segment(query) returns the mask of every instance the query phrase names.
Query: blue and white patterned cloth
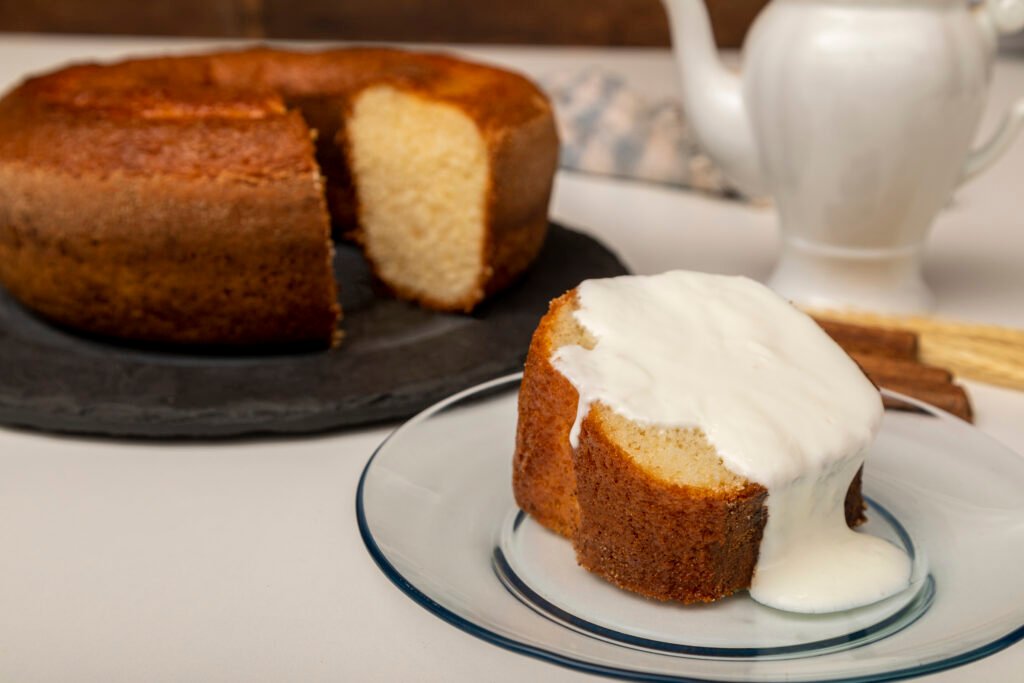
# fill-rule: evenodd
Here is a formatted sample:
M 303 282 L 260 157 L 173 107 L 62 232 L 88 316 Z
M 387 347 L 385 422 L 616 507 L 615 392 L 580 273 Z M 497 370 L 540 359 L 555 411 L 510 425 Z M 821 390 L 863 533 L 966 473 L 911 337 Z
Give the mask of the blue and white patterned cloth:
M 624 79 L 596 68 L 580 72 L 556 74 L 540 82 L 554 103 L 562 146 L 560 164 L 565 169 L 690 188 L 719 195 L 739 197 L 739 193 L 724 177 L 707 155 L 702 153 L 678 103 L 674 101 L 647 102 L 628 88 Z

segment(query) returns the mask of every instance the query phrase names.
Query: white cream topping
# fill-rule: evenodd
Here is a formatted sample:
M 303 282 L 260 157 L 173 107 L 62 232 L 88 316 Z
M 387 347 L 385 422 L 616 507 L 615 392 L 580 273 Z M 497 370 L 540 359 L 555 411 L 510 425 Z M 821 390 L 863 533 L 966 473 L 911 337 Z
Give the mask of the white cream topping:
M 910 561 L 904 552 L 886 541 L 850 530 L 844 520 L 845 493 L 881 421 L 882 407 L 879 394 L 853 361 L 809 318 L 763 285 L 745 278 L 675 271 L 653 276 L 632 276 L 582 282 L 577 291 L 576 319 L 597 341 L 591 351 L 575 345 L 559 348 L 552 357 L 553 365 L 571 382 L 580 395 L 578 414 L 569 439 L 577 447 L 580 423 L 596 400 L 631 420 L 669 427 L 700 427 L 730 470 L 767 488 L 768 517 L 751 589 L 753 599 L 770 606 L 796 612 L 829 612 L 870 604 L 901 591 L 910 581 Z

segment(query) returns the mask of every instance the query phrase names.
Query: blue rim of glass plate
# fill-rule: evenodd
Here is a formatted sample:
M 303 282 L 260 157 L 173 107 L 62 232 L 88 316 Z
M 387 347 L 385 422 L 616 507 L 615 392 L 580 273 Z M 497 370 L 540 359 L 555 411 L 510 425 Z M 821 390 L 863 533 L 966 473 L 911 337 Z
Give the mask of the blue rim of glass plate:
M 846 634 L 818 641 L 781 646 L 758 648 L 727 648 L 668 643 L 614 630 L 583 619 L 559 607 L 540 595 L 517 574 L 498 544 L 492 553 L 492 566 L 500 581 L 515 598 L 538 614 L 582 635 L 593 637 L 619 645 L 657 654 L 682 655 L 693 657 L 747 661 L 763 658 L 784 659 L 784 658 L 822 656 L 834 653 L 839 646 L 848 645 L 842 651 L 869 645 L 899 632 L 910 626 L 926 613 L 934 600 L 936 580 L 928 573 L 909 602 L 892 614 L 871 625 Z M 916 559 L 916 549 L 909 534 L 899 521 L 885 508 L 865 495 L 871 510 L 889 524 L 912 560 Z M 513 522 L 513 528 L 517 528 L 527 517 L 526 513 L 519 509 Z
M 574 670 L 623 680 L 653 683 L 731 683 L 726 681 L 642 672 L 599 665 L 526 644 L 486 629 L 464 618 L 435 601 L 412 584 L 390 563 L 374 539 L 368 525 L 363 504 L 363 496 L 366 477 L 375 459 L 394 436 L 410 425 L 470 396 L 517 382 L 523 377 L 521 372 L 497 378 L 457 393 L 425 409 L 393 431 L 374 451 L 360 477 L 356 493 L 356 515 L 360 534 L 371 557 L 389 580 L 415 602 L 444 621 L 473 636 L 507 650 Z M 829 683 L 880 683 L 907 679 L 935 673 L 965 665 L 998 652 L 1024 639 L 1024 624 L 1014 630 L 987 644 L 949 658 L 892 671 L 854 677 L 825 679 Z M 950 414 L 910 397 L 884 389 L 882 393 L 912 406 L 919 412 L 935 417 L 958 419 Z

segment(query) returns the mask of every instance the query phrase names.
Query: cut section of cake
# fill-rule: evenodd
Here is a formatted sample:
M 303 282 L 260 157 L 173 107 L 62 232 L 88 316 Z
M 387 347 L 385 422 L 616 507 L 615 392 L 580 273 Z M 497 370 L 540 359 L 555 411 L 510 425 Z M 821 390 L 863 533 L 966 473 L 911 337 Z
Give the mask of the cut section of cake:
M 513 485 L 518 504 L 546 527 L 572 540 L 580 565 L 623 588 L 662 600 L 712 601 L 746 588 L 763 603 L 796 612 L 832 611 L 874 602 L 905 588 L 910 575 L 907 555 L 885 541 L 849 530 L 863 518 L 859 470 L 883 411 L 877 391 L 844 352 L 807 317 L 758 283 L 749 280 L 677 271 L 657 276 L 588 281 L 554 302 L 533 337 L 520 393 Z
M 355 98 L 346 128 L 359 213 L 359 233 L 367 255 L 380 279 L 405 297 L 441 308 L 470 308 L 483 297 L 486 201 L 489 180 L 487 147 L 474 121 L 457 108 L 385 85 L 366 89 Z

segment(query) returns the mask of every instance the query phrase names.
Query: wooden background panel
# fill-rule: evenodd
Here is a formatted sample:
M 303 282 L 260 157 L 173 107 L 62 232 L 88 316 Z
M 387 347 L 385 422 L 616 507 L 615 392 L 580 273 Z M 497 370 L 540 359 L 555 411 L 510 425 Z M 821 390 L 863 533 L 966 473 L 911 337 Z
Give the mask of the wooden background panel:
M 260 14 L 262 0 L 0 0 L 0 31 L 153 35 L 221 36 L 260 37 L 263 29 Z
M 659 0 L 151 0 L 0 0 L 0 31 L 14 31 L 277 38 L 427 42 L 632 46 L 667 46 L 670 40 L 664 11 Z M 707 0 L 720 45 L 738 46 L 753 16 L 768 0 Z
M 769 0 L 706 0 L 708 5 L 718 44 L 723 47 L 738 47 L 742 45 L 743 40 L 750 25 Z
M 302 0 L 302 12 L 294 11 L 295 0 L 264 0 L 266 26 L 272 38 L 299 35 L 320 38 L 351 36 L 362 39 L 407 41 L 611 45 L 668 45 L 668 30 L 664 12 L 658 0 L 551 0 L 544 2 L 524 2 L 520 0 L 362 0 L 343 2 L 335 0 Z

